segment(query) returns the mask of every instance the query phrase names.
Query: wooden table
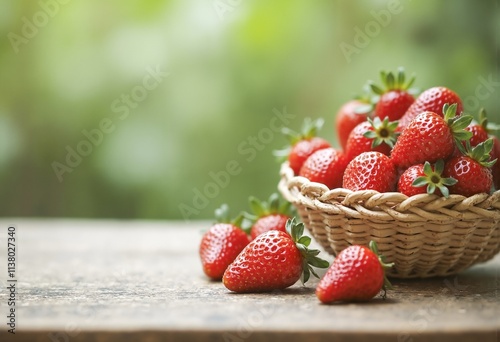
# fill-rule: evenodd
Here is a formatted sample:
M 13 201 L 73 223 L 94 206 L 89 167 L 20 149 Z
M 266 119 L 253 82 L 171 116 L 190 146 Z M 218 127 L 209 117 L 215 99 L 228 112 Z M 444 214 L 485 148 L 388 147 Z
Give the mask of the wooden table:
M 197 253 L 202 230 L 208 227 L 209 222 L 59 220 L 0 219 L 0 280 L 2 287 L 0 294 L 0 341 L 282 341 L 393 341 L 397 342 L 424 341 L 499 341 L 500 317 L 500 257 L 452 277 L 412 281 L 393 280 L 394 289 L 388 293 L 388 300 L 378 298 L 366 304 L 320 305 L 314 294 L 316 279 L 304 287 L 297 284 L 287 290 L 264 294 L 232 294 L 221 283 L 207 281 L 202 272 Z M 8 334 L 9 297 L 7 270 L 7 236 L 9 224 L 16 227 L 16 335 Z

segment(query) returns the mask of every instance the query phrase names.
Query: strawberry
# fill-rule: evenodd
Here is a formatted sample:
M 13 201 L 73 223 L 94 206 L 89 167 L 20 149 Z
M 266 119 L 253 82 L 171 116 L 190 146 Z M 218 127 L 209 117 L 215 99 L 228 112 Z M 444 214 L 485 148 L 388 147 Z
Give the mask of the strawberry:
M 259 235 L 267 231 L 274 230 L 278 230 L 286 232 L 286 223 L 293 215 L 290 208 L 291 204 L 285 201 L 280 205 L 278 193 L 273 193 L 270 197 L 268 202 L 263 202 L 254 197 L 250 197 L 249 201 L 254 215 L 248 215 L 251 220 L 252 220 L 253 224 L 250 229 L 251 240 L 253 240 Z
M 405 169 L 413 165 L 425 163 L 424 162 L 434 163 L 440 159 L 446 159 L 452 155 L 455 149 L 455 145 L 457 141 L 469 139 L 472 133 L 464 130 L 472 120 L 472 116 L 469 115 L 455 116 L 456 104 L 449 106 L 446 103 L 443 107 L 444 117 L 432 112 L 427 111 L 417 115 L 413 121 L 402 131 L 391 153 L 391 158 L 395 165 L 400 168 Z
M 317 298 L 323 303 L 327 304 L 340 301 L 369 301 L 374 297 L 382 290 L 384 291 L 383 298 L 385 298 L 386 293 L 386 289 L 392 287 L 385 276 L 385 268 L 391 268 L 393 264 L 388 264 L 384 262 L 383 257 L 378 254 L 377 246 L 374 241 L 370 241 L 369 248 L 361 245 L 352 245 L 346 248 L 339 253 L 317 286 L 316 291 Z
M 287 221 L 287 232 L 276 230 L 271 230 L 260 235 L 247 246 L 227 269 L 223 277 L 223 284 L 231 291 L 242 293 L 247 292 L 263 292 L 287 288 L 301 279 L 303 283 L 307 282 L 311 273 L 318 278 L 312 266 L 323 268 L 328 268 L 328 262 L 317 257 L 320 251 L 308 249 L 311 238 L 303 235 L 304 227 L 302 223 L 296 223 L 294 218 Z
M 462 102 L 459 96 L 453 91 L 445 87 L 433 87 L 422 92 L 399 120 L 399 129 L 401 130 L 408 126 L 413 119 L 422 112 L 427 111 L 433 112 L 441 115 L 443 106 L 446 104 L 456 104 L 456 115 L 460 115 L 463 109 Z
M 379 98 L 375 106 L 375 116 L 383 119 L 387 117 L 389 121 L 395 121 L 400 119 L 415 100 L 414 96 L 408 91 L 415 79 L 415 76 L 406 82 L 404 69 L 400 67 L 396 76 L 391 72 L 387 73 L 383 71 L 381 73 L 381 78 L 384 88 L 378 86 L 371 82 L 369 84 L 373 92 L 379 95 Z
M 418 194 L 430 194 L 435 193 L 438 195 L 442 195 L 449 198 L 449 191 L 447 187 L 456 184 L 456 179 L 450 177 L 448 178 L 441 177 L 444 167 L 444 161 L 440 158 L 433 167 L 429 162 L 425 162 L 425 164 L 420 164 L 414 165 L 405 170 L 398 180 L 398 191 L 408 196 L 412 196 Z
M 222 277 L 228 265 L 232 263 L 237 256 L 250 241 L 248 235 L 240 227 L 243 219 L 243 215 L 238 216 L 235 220 L 229 223 L 228 210 L 227 204 L 216 210 L 217 223 L 213 224 L 203 236 L 199 248 L 199 253 L 204 273 L 210 278 L 214 280 L 220 280 Z
M 330 147 L 331 148 L 322 149 L 315 152 L 306 160 L 300 170 L 299 175 L 304 177 L 313 182 L 322 183 L 331 189 L 341 187 L 342 183 L 342 176 L 348 161 L 345 156 L 344 153 L 334 148 Z
M 273 152 L 278 157 L 285 157 L 288 159 L 290 168 L 293 170 L 295 175 L 299 174 L 300 169 L 307 158 L 316 151 L 325 148 L 332 146 L 327 140 L 316 136 L 317 132 L 322 126 L 324 121 L 320 119 L 313 121 L 309 118 L 305 118 L 300 134 L 288 128 L 282 128 L 283 132 L 290 142 L 290 146 L 284 149 Z
M 343 177 L 343 188 L 345 188 L 353 191 L 364 190 L 375 190 L 379 192 L 389 192 L 394 191 L 397 181 L 397 174 L 394 165 L 389 157 L 379 152 L 373 151 L 361 153 L 350 162 L 345 170 Z
M 493 181 L 495 189 L 499 190 L 500 188 L 500 163 L 496 162 L 492 167 L 491 169 L 492 171 Z M 500 141 L 496 136 L 492 136 L 493 142 L 494 143 L 492 155 L 492 159 L 496 159 L 500 158 Z
M 377 117 L 373 120 L 369 119 L 357 125 L 351 132 L 346 143 L 345 154 L 349 161 L 363 152 L 373 151 L 377 151 L 390 156 L 390 152 L 396 140 L 397 135 L 395 131 L 398 125 L 398 122 L 390 122 L 387 117 L 382 121 Z
M 360 99 L 356 99 L 348 102 L 343 105 L 342 106 L 337 113 L 336 116 L 335 126 L 338 140 L 341 148 L 345 150 L 348 137 L 350 133 L 356 125 L 367 120 L 368 114 L 369 109 L 365 111 L 368 101 Z
M 488 139 L 472 148 L 468 140 L 464 151 L 465 155 L 452 158 L 446 162 L 443 174 L 447 177 L 452 177 L 456 179 L 457 183 L 450 187 L 450 193 L 455 194 L 459 194 L 468 197 L 480 193 L 489 193 L 492 187 L 493 179 L 491 168 L 497 160 L 491 160 L 490 153 L 493 147 L 493 139 Z M 461 150 L 464 147 L 459 146 Z

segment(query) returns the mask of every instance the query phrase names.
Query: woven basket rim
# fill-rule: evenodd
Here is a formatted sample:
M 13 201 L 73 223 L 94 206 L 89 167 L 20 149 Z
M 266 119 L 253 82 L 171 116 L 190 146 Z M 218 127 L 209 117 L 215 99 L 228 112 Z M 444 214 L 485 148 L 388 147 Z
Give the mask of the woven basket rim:
M 352 191 L 344 188 L 329 189 L 326 185 L 311 181 L 303 176 L 295 176 L 287 161 L 281 164 L 280 173 L 281 178 L 278 188 L 287 201 L 325 211 L 347 210 L 351 209 L 369 214 L 371 212 L 379 213 L 382 207 L 386 212 L 390 209 L 391 216 L 395 217 L 399 213 L 413 213 L 417 210 L 419 215 L 435 220 L 439 220 L 441 216 L 451 216 L 457 219 L 463 219 L 465 215 L 469 214 L 469 220 L 471 213 L 479 217 L 488 217 L 489 219 L 500 220 L 500 189 L 490 194 L 482 193 L 467 197 L 461 195 L 453 194 L 447 198 L 433 194 L 420 194 L 409 197 L 399 192 L 391 192 L 383 193 L 373 190 Z

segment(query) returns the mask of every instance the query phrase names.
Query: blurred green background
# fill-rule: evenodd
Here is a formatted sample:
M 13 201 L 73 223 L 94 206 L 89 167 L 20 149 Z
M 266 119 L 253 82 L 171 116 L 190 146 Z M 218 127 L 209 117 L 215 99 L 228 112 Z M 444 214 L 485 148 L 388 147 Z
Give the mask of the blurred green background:
M 433 0 L 413 1 L 279 1 L 197 0 L 156 1 L 3 0 L 0 22 L 0 186 L 2 193 L 0 216 L 183 219 L 190 220 L 212 218 L 215 207 L 228 202 L 235 212 L 246 208 L 249 194 L 265 199 L 277 188 L 279 166 L 271 152 L 286 145 L 285 138 L 274 130 L 282 123 L 297 130 L 305 117 L 325 118 L 325 125 L 320 133 L 336 145 L 333 123 L 337 109 L 361 90 L 368 79 L 377 81 L 380 69 L 395 70 L 399 65 L 418 76 L 416 84 L 421 90 L 438 85 L 448 86 L 461 95 L 467 111 L 476 113 L 480 106 L 486 108 L 492 121 L 500 122 L 500 79 L 499 75 L 500 1 Z

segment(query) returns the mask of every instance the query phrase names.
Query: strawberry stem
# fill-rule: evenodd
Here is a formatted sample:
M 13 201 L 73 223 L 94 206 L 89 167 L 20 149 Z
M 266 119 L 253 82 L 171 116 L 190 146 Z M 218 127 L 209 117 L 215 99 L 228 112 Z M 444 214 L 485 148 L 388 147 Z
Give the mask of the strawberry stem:
M 286 225 L 286 229 L 289 234 L 296 245 L 302 256 L 302 261 L 303 271 L 301 277 L 301 281 L 304 285 L 309 279 L 311 274 L 317 278 L 320 278 L 312 267 L 313 266 L 319 268 L 329 268 L 329 262 L 316 256 L 321 252 L 319 250 L 313 249 L 308 248 L 311 242 L 311 238 L 307 236 L 303 236 L 304 228 L 303 223 L 298 223 L 295 221 L 295 217 L 287 220 Z
M 394 266 L 394 263 L 386 263 L 383 256 L 379 253 L 378 248 L 378 247 L 375 241 L 371 240 L 369 243 L 369 247 L 372 252 L 377 255 L 378 258 L 380 263 L 384 270 L 388 269 Z M 383 293 L 381 298 L 386 299 L 386 295 L 387 289 L 393 289 L 392 285 L 386 276 L 384 271 L 384 283 L 382 287 Z

